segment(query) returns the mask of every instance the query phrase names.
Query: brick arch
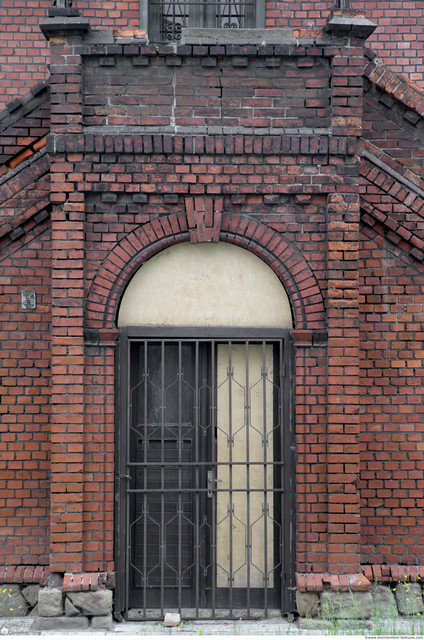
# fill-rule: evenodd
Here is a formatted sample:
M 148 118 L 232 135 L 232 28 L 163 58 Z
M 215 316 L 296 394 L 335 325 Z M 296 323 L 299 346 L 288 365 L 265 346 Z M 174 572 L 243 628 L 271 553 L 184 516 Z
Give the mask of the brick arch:
M 288 294 L 292 309 L 295 329 L 322 329 L 325 319 L 324 301 L 315 276 L 302 254 L 295 245 L 268 226 L 246 215 L 224 213 L 219 218 L 220 228 L 219 233 L 209 240 L 232 243 L 252 252 L 269 265 L 279 278 Z M 118 244 L 104 261 L 94 278 L 88 295 L 86 308 L 87 328 L 115 329 L 120 300 L 131 278 L 140 266 L 155 254 L 174 244 L 185 242 L 200 242 L 194 237 L 189 218 L 186 214 L 173 214 L 154 220 L 135 229 Z

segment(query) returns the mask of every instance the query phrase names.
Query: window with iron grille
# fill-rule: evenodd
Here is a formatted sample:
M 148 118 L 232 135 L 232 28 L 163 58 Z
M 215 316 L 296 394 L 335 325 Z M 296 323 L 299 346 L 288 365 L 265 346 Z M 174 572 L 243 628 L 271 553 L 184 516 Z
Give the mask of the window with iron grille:
M 182 28 L 217 28 L 234 29 L 257 28 L 264 27 L 264 0 L 141 0 L 141 25 L 144 29 L 147 24 L 150 41 L 154 44 L 165 44 L 180 41 Z

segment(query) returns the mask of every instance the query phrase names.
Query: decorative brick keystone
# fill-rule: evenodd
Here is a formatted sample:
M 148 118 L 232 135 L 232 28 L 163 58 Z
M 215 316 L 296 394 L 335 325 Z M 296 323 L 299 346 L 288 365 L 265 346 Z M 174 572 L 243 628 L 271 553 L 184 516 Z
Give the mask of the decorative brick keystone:
M 187 215 L 187 219 L 191 243 L 210 242 L 218 242 L 221 228 L 223 201 L 222 197 L 216 198 L 212 198 L 197 196 L 193 198 L 186 198 L 185 202 Z

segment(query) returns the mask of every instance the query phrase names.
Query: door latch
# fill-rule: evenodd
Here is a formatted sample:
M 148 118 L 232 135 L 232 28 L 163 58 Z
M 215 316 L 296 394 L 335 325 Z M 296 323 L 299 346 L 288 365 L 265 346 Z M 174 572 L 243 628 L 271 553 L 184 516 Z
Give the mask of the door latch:
M 207 496 L 208 498 L 212 498 L 213 492 L 213 481 L 214 483 L 213 475 L 213 471 L 208 471 L 207 474 Z M 215 483 L 222 482 L 222 480 L 220 479 L 215 479 Z

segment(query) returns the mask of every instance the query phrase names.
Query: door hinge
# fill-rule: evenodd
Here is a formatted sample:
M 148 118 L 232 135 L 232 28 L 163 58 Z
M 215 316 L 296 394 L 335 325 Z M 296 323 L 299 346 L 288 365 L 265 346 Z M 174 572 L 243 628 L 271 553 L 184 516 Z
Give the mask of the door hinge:
M 130 480 L 132 479 L 130 475 L 120 474 L 118 475 L 116 475 L 116 479 L 125 479 Z
M 281 377 L 285 377 L 286 373 L 286 366 L 284 362 L 281 367 L 280 374 Z

